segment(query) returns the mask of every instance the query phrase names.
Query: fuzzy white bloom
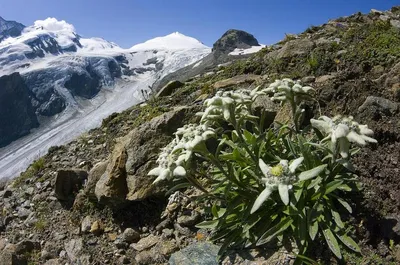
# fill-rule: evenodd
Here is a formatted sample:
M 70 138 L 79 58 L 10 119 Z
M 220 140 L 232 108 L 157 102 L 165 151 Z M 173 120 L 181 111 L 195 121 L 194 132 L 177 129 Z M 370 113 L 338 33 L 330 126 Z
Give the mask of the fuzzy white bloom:
M 373 143 L 377 143 L 377 141 L 371 137 L 373 135 L 373 131 L 369 129 L 367 125 L 361 125 L 355 121 L 354 121 L 352 116 L 344 117 L 340 116 L 336 116 L 332 119 L 326 116 L 322 116 L 318 119 L 311 119 L 311 125 L 326 135 L 327 138 L 330 139 L 333 144 L 339 143 L 339 150 L 340 154 L 343 158 L 347 158 L 349 153 L 349 147 L 351 142 L 355 143 L 361 146 L 365 146 L 368 142 Z
M 310 93 L 314 91 L 314 89 L 308 86 L 301 86 L 298 81 L 295 81 L 291 79 L 286 78 L 281 80 L 277 80 L 269 85 L 268 87 L 257 92 L 260 94 L 269 94 L 273 93 L 274 94 L 272 98 L 270 98 L 274 101 L 278 101 L 282 102 L 294 97 L 295 96 L 306 96 L 310 94 Z
M 148 175 L 158 176 L 157 177 L 154 183 L 166 179 L 173 177 L 184 177 L 186 174 L 186 170 L 184 167 L 185 163 L 189 160 L 193 153 L 193 149 L 201 143 L 213 136 L 215 134 L 213 129 L 209 128 L 205 125 L 199 125 L 189 124 L 179 128 L 175 134 L 176 136 L 167 146 L 163 148 L 157 160 L 158 166 L 150 171 Z
M 304 160 L 303 156 L 292 161 L 290 165 L 288 160 L 281 160 L 278 165 L 273 167 L 266 165 L 264 161 L 260 159 L 259 162 L 259 166 L 264 176 L 262 179 L 265 185 L 265 188 L 257 198 L 250 212 L 253 213 L 259 209 L 264 201 L 267 200 L 274 190 L 278 189 L 282 201 L 285 205 L 289 205 L 289 190 L 292 189 L 292 184 L 296 182 L 298 179 L 295 173 L 296 170 Z
M 245 115 L 249 115 L 249 112 L 246 106 L 250 105 L 253 101 L 251 94 L 253 92 L 249 90 L 237 90 L 235 91 L 225 91 L 227 92 L 218 91 L 214 97 L 208 99 L 204 102 L 204 106 L 206 107 L 205 111 L 196 114 L 202 116 L 201 121 L 203 124 L 207 124 L 211 123 L 216 120 L 225 119 L 223 120 L 229 121 L 233 112 L 235 114 Z

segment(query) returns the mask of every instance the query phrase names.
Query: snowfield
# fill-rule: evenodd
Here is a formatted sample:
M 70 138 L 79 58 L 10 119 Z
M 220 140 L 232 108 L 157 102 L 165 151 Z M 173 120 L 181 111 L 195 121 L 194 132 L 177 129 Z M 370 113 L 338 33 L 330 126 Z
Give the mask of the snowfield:
M 211 49 L 195 39 L 176 32 L 166 36 L 156 38 L 134 46 L 129 49 L 123 49 L 116 44 L 100 38 L 83 38 L 76 33 L 73 26 L 64 21 L 58 21 L 53 18 L 35 22 L 33 26 L 27 27 L 19 37 L 6 39 L 0 43 L 0 76 L 18 71 L 29 83 L 28 87 L 36 96 L 51 91 L 58 94 L 66 103 L 66 109 L 60 113 L 50 117 L 39 117 L 41 125 L 38 129 L 33 129 L 29 135 L 23 137 L 0 149 L 0 178 L 14 178 L 34 160 L 45 154 L 50 147 L 67 143 L 83 133 L 100 125 L 102 120 L 114 112 L 120 112 L 143 101 L 140 90 L 147 90 L 158 80 L 168 74 L 198 61 L 210 53 Z M 64 83 L 75 73 L 86 73 L 89 66 L 96 75 L 101 77 L 102 88 L 96 96 L 90 99 L 84 99 L 73 95 L 70 90 L 64 88 Z M 115 79 L 109 69 L 110 63 L 121 64 L 117 58 L 123 58 L 124 67 L 131 69 L 133 74 L 124 74 Z
M 262 45 L 258 46 L 252 46 L 251 48 L 245 49 L 239 49 L 237 48 L 233 51 L 228 54 L 230 55 L 236 55 L 234 56 L 241 55 L 252 54 L 257 52 L 261 50 L 262 48 L 266 47 L 265 45 Z

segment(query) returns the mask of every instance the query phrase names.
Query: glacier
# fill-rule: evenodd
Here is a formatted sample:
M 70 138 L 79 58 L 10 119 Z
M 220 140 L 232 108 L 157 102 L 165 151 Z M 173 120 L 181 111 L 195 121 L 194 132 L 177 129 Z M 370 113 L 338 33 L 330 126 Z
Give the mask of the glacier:
M 158 37 L 124 50 L 116 44 L 100 38 L 85 38 L 77 34 L 73 25 L 51 18 L 34 22 L 34 25 L 25 28 L 20 36 L 7 38 L 0 43 L 0 76 L 19 72 L 27 84 L 32 96 L 32 103 L 35 107 L 40 124 L 38 128 L 32 129 L 30 134 L 20 138 L 0 149 L 0 178 L 11 178 L 16 176 L 26 168 L 34 160 L 45 154 L 50 146 L 65 144 L 85 132 L 100 125 L 102 120 L 114 112 L 119 112 L 143 101 L 141 90 L 149 90 L 156 81 L 177 70 L 198 61 L 211 53 L 211 49 L 195 39 L 176 32 L 163 37 Z M 84 82 L 84 89 L 76 84 Z

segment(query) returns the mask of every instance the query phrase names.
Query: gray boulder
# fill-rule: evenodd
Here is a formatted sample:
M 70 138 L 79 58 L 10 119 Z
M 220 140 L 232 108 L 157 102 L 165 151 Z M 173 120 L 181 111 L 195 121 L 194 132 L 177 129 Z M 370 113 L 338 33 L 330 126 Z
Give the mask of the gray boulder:
M 177 80 L 173 80 L 175 81 L 170 81 L 168 84 L 161 88 L 157 94 L 156 93 L 156 97 L 160 97 L 167 96 L 171 95 L 175 90 L 183 86 L 185 84 Z
M 219 247 L 210 243 L 206 242 L 198 242 L 200 243 L 195 243 L 171 255 L 168 265 L 185 265 L 189 264 L 194 265 L 218 265 L 218 255 Z
M 86 179 L 87 179 L 88 173 L 85 171 L 77 169 L 62 169 L 57 172 L 55 184 L 55 193 L 56 197 L 60 200 L 68 200 L 70 196 L 79 191 L 79 190 L 83 185 Z

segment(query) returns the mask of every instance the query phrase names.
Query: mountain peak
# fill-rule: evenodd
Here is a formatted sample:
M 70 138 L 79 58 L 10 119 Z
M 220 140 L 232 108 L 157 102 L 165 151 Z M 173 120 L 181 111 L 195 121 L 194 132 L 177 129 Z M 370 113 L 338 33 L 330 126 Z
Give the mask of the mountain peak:
M 4 18 L 0 16 L 0 42 L 5 39 L 9 37 L 15 37 L 20 35 L 22 31 L 25 27 L 24 25 L 15 21 L 8 21 L 4 19 Z
M 221 38 L 214 43 L 213 47 L 213 51 L 216 52 L 220 52 L 225 54 L 233 51 L 238 48 L 239 49 L 247 49 L 252 47 L 253 46 L 260 46 L 260 45 L 257 40 L 253 35 L 242 30 L 232 29 L 230 29 L 224 33 Z
M 198 48 L 206 49 L 209 48 L 196 39 L 185 35 L 178 32 L 174 32 L 170 34 L 162 37 L 158 37 L 154 38 L 142 43 L 135 45 L 130 49 L 135 50 L 155 50 L 159 49 L 166 50 L 178 50 Z

